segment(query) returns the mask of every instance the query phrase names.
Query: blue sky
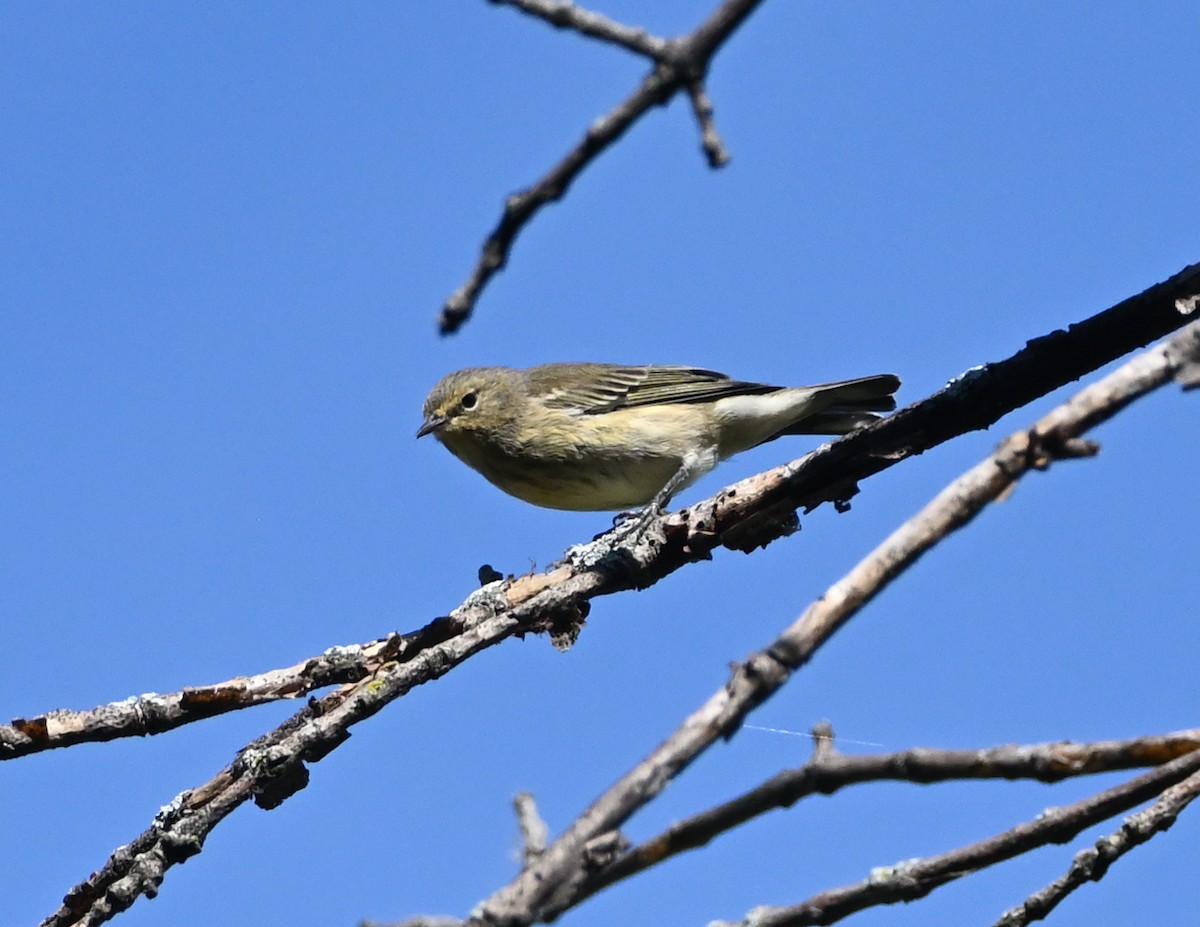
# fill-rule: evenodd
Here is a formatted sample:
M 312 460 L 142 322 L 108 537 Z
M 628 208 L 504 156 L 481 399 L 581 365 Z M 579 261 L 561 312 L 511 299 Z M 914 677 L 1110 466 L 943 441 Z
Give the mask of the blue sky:
M 504 196 L 534 179 L 643 76 L 640 60 L 484 3 L 9 5 L 0 17 L 0 280 L 4 281 L 0 475 L 0 607 L 9 661 L 0 679 L 0 715 L 78 708 L 290 664 L 329 647 L 414 628 L 456 606 L 473 588 L 480 563 L 520 574 L 607 527 L 608 516 L 537 510 L 501 494 L 431 441 L 414 441 L 423 395 L 444 372 L 470 364 L 592 360 L 699 364 L 746 378 L 795 385 L 892 370 L 903 377 L 902 402 L 918 400 L 967 367 L 1010 355 L 1031 338 L 1092 314 L 1195 261 L 1196 16 L 1192 4 L 764 4 L 717 58 L 708 84 L 733 162 L 718 173 L 706 168 L 686 106 L 654 111 L 529 228 L 461 334 L 441 340 L 433 325 L 440 303 L 464 278 Z M 578 645 L 560 655 L 541 637 L 507 642 L 390 707 L 314 768 L 310 786 L 270 814 L 244 806 L 121 924 L 342 923 L 434 911 L 461 915 L 515 873 L 511 795 L 529 789 L 558 830 L 724 681 L 728 664 L 770 641 L 805 605 L 948 481 L 1071 389 L 869 480 L 846 516 L 819 509 L 798 534 L 750 557 L 725 551 L 642 592 L 597 601 Z M 751 723 L 800 731 L 829 718 L 851 751 L 1121 737 L 1197 726 L 1195 571 L 1197 398 L 1165 389 L 1098 430 L 1100 458 L 1053 466 L 924 560 L 845 629 Z M 1117 781 L 1105 778 L 1067 783 L 865 787 L 778 813 L 584 905 L 564 925 L 700 924 L 863 878 L 870 868 L 963 845 Z M 13 923 L 35 923 L 180 791 L 203 782 L 298 706 L 272 705 L 144 740 L 78 747 L 4 764 L 6 907 Z M 1051 924 L 1179 923 L 1191 914 L 1196 811 L 1056 911 Z M 918 904 L 863 913 L 852 924 L 986 923 L 1058 874 L 1108 826 L 941 890 Z M 806 758 L 806 739 L 748 729 L 706 756 L 628 827 L 639 838 Z M 691 29 L 710 3 L 621 1 L 602 10 L 667 35 Z M 814 446 L 791 438 L 736 458 L 681 496 L 685 504 Z

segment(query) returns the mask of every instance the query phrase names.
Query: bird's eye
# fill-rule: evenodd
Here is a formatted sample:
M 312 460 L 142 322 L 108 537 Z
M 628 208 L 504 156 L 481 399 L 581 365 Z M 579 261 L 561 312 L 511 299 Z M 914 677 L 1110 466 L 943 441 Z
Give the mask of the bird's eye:
M 466 410 L 470 410 L 476 407 L 478 400 L 476 392 L 472 391 L 463 395 L 460 401 L 461 407 Z

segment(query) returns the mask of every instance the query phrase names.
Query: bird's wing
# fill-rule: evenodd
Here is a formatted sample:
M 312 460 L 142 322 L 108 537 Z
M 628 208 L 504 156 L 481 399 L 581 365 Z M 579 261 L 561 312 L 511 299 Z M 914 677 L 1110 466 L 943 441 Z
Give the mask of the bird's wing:
M 711 370 L 682 366 L 630 366 L 599 364 L 552 364 L 530 370 L 531 386 L 546 406 L 578 414 L 598 414 L 624 408 L 661 404 L 703 402 L 735 395 L 758 394 L 775 391 L 778 387 L 732 380 L 725 375 Z

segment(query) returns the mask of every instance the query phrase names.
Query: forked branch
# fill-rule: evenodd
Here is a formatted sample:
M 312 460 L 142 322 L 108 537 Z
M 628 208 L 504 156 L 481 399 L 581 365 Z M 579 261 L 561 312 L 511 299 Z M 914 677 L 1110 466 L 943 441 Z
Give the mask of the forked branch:
M 724 0 L 705 21 L 687 36 L 668 40 L 616 22 L 571 3 L 548 0 L 492 0 L 510 5 L 560 28 L 570 28 L 586 36 L 613 44 L 649 59 L 652 70 L 625 99 L 591 125 L 573 148 L 534 184 L 507 197 L 499 222 L 483 243 L 479 257 L 467 280 L 445 301 L 438 320 L 441 334 L 452 334 L 468 319 L 484 287 L 506 264 L 515 239 L 542 207 L 561 198 L 593 159 L 617 141 L 648 109 L 668 103 L 680 90 L 686 91 L 701 131 L 702 148 L 711 167 L 717 168 L 730 159 L 714 123 L 712 105 L 704 89 L 704 78 L 717 51 L 763 0 Z

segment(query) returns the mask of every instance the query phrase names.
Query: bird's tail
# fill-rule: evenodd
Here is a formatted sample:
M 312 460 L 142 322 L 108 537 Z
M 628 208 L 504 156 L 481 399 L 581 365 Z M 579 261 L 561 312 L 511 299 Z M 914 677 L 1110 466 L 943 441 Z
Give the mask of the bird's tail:
M 899 377 L 891 374 L 882 374 L 815 386 L 809 388 L 818 394 L 818 409 L 777 434 L 842 435 L 865 426 L 881 418 L 878 413 L 891 411 L 897 406 L 893 395 L 900 385 Z

